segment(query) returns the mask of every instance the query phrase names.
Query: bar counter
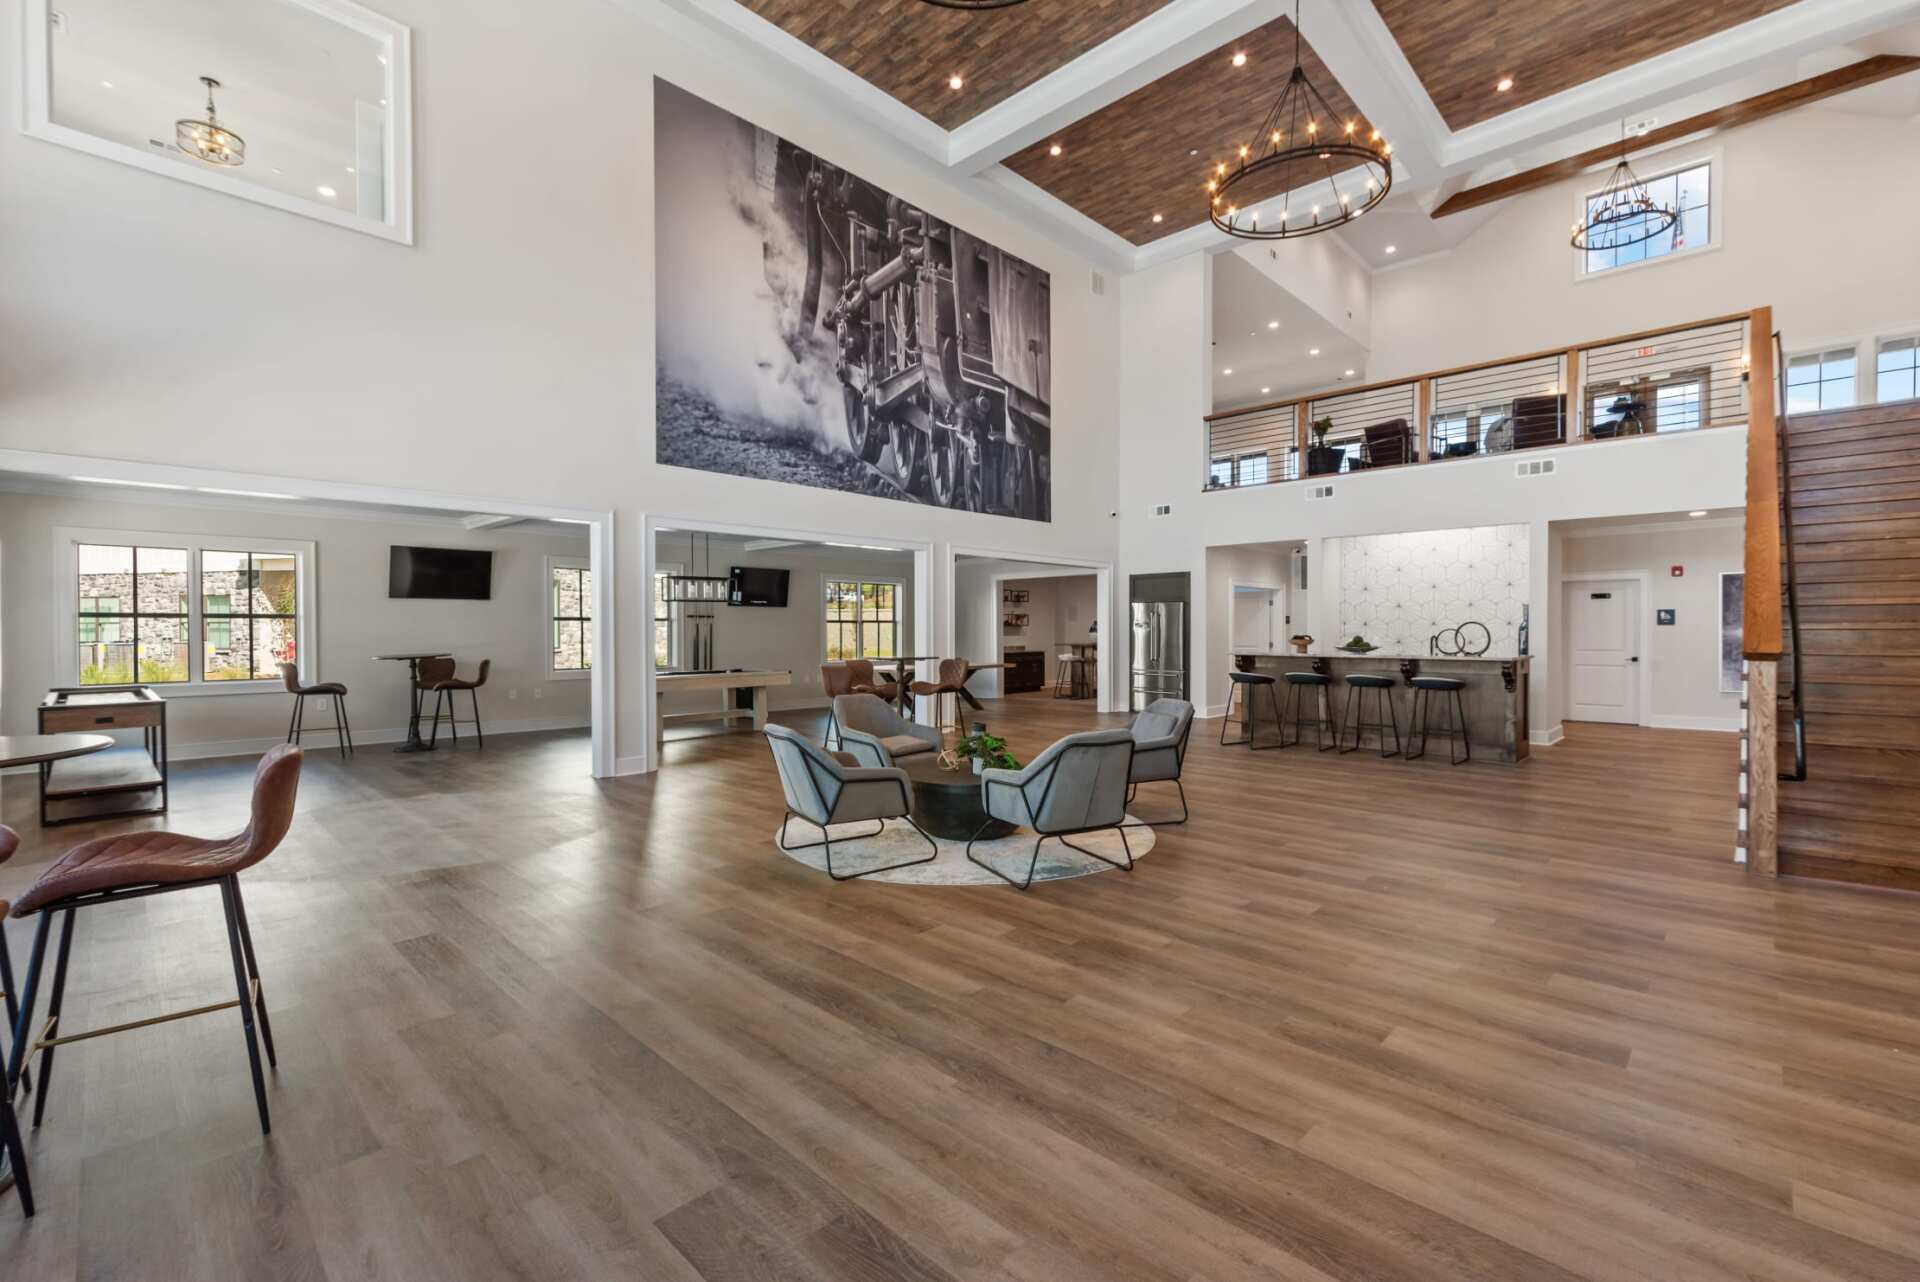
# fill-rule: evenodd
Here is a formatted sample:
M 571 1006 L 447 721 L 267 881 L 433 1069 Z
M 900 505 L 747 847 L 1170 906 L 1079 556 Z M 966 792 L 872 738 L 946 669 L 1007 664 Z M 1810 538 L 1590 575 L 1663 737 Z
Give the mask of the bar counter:
M 1344 717 L 1348 689 L 1345 679 L 1350 674 L 1390 675 L 1400 678 L 1400 685 L 1392 692 L 1403 743 L 1409 735 L 1412 706 L 1411 680 L 1416 676 L 1456 678 L 1466 683 L 1461 695 L 1465 710 L 1469 743 L 1475 759 L 1515 765 L 1529 756 L 1528 656 L 1437 657 L 1376 651 L 1365 655 L 1338 653 L 1235 653 L 1236 669 L 1273 675 L 1280 680 L 1279 694 L 1284 698 L 1286 672 L 1314 671 L 1333 678 L 1329 693 L 1336 721 Z M 1431 695 L 1436 732 L 1431 738 L 1428 759 L 1446 752 L 1445 738 L 1436 728 L 1446 724 L 1448 714 L 1438 701 L 1449 696 Z M 1272 716 L 1264 694 L 1254 701 L 1254 728 Z M 1373 731 L 1367 731 L 1363 747 L 1378 749 Z

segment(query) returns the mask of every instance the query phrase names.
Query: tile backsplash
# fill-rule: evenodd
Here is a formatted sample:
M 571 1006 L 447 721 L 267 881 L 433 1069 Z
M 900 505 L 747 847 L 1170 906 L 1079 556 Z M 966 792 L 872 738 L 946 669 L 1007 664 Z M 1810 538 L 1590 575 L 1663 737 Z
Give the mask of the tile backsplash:
M 1425 655 L 1433 634 L 1471 620 L 1485 624 L 1491 634 L 1490 657 L 1508 657 L 1517 653 L 1517 635 L 1529 590 L 1529 530 L 1522 524 L 1350 537 L 1339 540 L 1340 629 L 1329 641 L 1334 646 L 1356 634 L 1390 652 Z

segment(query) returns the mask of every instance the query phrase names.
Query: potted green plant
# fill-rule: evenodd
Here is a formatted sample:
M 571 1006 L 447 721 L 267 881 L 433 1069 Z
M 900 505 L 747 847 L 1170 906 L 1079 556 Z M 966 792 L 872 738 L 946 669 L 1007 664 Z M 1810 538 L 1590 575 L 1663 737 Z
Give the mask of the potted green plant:
M 1322 417 L 1311 424 L 1313 443 L 1307 451 L 1308 476 L 1339 473 L 1345 453 L 1341 448 L 1327 445 L 1327 437 L 1333 426 L 1332 417 Z
M 1351 639 L 1338 647 L 1343 651 L 1356 654 L 1365 654 L 1379 649 L 1379 647 L 1366 641 L 1361 635 L 1355 634 Z
M 982 730 L 963 737 L 955 745 L 953 751 L 957 758 L 972 760 L 974 773 L 978 774 L 987 768 L 1014 770 L 1020 769 L 1020 764 L 1007 747 L 1005 741 Z

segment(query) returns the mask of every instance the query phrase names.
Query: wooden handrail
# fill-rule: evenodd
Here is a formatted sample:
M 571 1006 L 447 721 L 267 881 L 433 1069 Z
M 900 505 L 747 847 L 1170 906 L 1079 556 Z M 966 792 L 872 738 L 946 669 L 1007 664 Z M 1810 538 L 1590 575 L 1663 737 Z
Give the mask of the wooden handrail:
M 1628 342 L 1636 342 L 1663 335 L 1752 319 L 1759 314 L 1755 311 L 1733 313 L 1635 331 L 1583 342 L 1353 386 L 1337 386 L 1302 396 L 1215 412 L 1202 416 L 1205 422 L 1276 410 L 1318 400 L 1416 383 L 1565 355 Z
M 1748 427 L 1744 569 L 1743 651 L 1748 660 L 1778 660 L 1783 653 L 1780 483 L 1771 307 L 1760 307 L 1753 311 L 1749 330 Z

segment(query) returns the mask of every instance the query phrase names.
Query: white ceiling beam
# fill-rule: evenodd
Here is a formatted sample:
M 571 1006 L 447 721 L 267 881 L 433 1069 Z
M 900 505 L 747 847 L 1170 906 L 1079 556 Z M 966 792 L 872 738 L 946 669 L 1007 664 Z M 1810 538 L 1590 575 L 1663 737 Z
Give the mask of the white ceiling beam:
M 512 515 L 475 513 L 461 518 L 461 525 L 469 531 L 478 531 L 501 528 L 519 523 L 528 518 Z
M 766 538 L 748 540 L 742 544 L 742 550 L 746 552 L 756 552 L 808 545 L 803 541 Z
M 1324 1 L 1302 12 L 1303 36 L 1361 112 L 1393 147 L 1397 181 L 1427 181 L 1437 174 L 1449 130 L 1414 70 L 1370 0 L 1343 0 L 1332 4 Z
M 956 128 L 949 136 L 947 163 L 959 173 L 979 172 L 1285 13 L 1284 0 L 1176 0 Z

